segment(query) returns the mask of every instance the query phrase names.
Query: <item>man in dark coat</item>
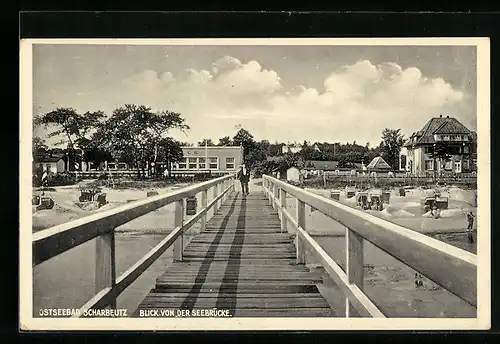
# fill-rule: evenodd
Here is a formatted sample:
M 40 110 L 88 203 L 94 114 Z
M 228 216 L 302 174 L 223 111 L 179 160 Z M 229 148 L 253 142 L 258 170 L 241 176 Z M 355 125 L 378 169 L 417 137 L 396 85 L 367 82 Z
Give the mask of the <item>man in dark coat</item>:
M 469 244 L 474 242 L 474 238 L 472 233 L 473 231 L 473 225 L 475 216 L 474 215 L 472 211 L 467 214 L 467 231 Z
M 248 195 L 249 193 L 248 185 L 250 178 L 250 174 L 248 170 L 246 169 L 245 165 L 241 165 L 240 169 L 238 172 L 237 177 L 241 184 L 242 191 L 243 195 Z

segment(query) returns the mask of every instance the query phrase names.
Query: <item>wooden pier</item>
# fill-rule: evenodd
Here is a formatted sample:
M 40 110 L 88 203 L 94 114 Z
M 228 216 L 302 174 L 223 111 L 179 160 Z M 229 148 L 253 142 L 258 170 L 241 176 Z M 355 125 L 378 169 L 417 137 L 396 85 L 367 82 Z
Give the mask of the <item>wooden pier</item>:
M 323 282 L 318 273 L 311 272 L 303 265 L 296 265 L 296 249 L 293 235 L 282 232 L 278 214 L 269 204 L 263 192 L 246 196 L 238 193 L 227 199 L 217 213 L 207 224 L 205 231 L 195 236 L 184 249 L 182 262 L 176 262 L 161 276 L 157 279 L 155 287 L 138 307 L 136 315 L 142 310 L 151 309 L 184 309 L 188 310 L 216 308 L 229 311 L 231 316 L 248 317 L 274 316 L 279 317 L 313 317 L 336 316 L 327 302 L 321 295 L 316 285 Z

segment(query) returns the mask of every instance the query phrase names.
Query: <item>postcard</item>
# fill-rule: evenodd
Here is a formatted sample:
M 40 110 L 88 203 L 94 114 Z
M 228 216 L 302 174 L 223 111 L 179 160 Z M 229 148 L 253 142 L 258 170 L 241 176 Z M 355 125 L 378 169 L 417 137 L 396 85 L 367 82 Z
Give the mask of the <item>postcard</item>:
M 20 41 L 20 331 L 79 330 L 465 330 L 490 329 L 490 59 L 488 38 L 444 38 L 156 39 L 26 39 Z

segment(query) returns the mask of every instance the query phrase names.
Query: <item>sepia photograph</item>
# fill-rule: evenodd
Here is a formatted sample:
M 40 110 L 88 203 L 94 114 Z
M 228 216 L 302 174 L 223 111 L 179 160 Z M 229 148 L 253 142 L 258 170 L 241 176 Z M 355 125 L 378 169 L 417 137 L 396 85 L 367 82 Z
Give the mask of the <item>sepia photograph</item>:
M 490 167 L 489 42 L 488 38 L 310 39 L 30 39 L 21 41 L 20 186 L 20 328 L 28 330 L 223 330 L 490 329 Z

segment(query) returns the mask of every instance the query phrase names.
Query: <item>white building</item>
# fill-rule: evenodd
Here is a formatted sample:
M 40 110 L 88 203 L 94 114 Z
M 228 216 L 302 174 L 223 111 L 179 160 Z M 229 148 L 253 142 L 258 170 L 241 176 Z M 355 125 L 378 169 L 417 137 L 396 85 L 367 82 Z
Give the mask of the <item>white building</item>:
M 236 172 L 243 163 L 243 148 L 239 146 L 210 146 L 206 147 L 182 147 L 183 155 L 182 161 L 174 165 L 173 171 L 182 172 L 204 172 L 208 171 L 215 172 Z
M 295 167 L 292 167 L 288 169 L 286 173 L 287 181 L 298 182 L 300 182 L 300 171 L 299 169 Z
M 292 154 L 300 152 L 302 150 L 302 146 L 299 144 L 286 144 L 282 146 L 282 153 L 284 154 L 288 153 L 292 153 Z
M 53 174 L 60 173 L 65 171 L 65 162 L 63 158 L 61 157 L 39 157 L 34 160 L 34 164 L 36 169 L 41 169 L 48 172 Z

